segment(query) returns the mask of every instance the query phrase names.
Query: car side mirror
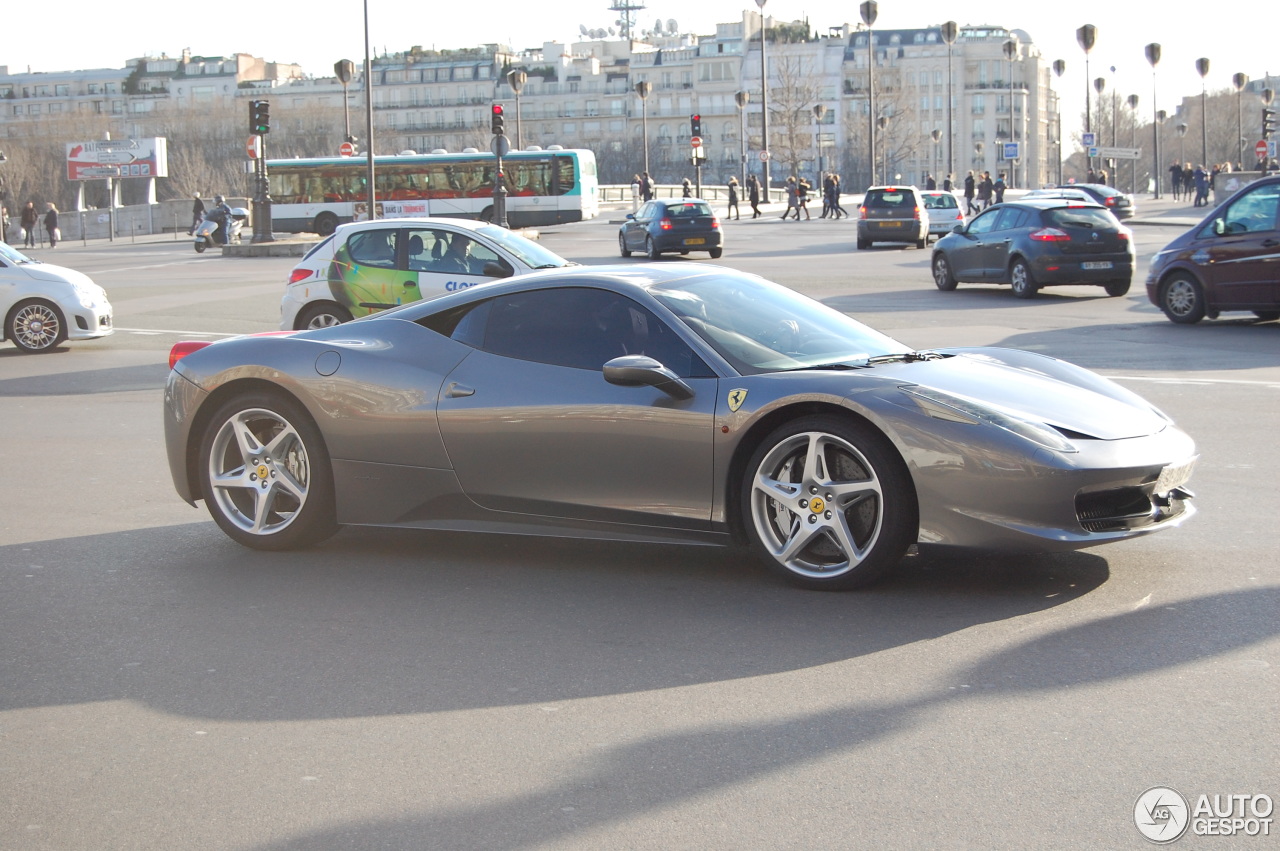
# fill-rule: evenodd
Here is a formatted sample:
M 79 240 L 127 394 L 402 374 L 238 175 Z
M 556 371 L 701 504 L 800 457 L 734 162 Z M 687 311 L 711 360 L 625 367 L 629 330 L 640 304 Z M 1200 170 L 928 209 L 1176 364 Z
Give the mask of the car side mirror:
M 495 261 L 486 262 L 482 270 L 482 275 L 486 277 L 499 278 L 509 277 L 513 274 L 513 270 L 505 264 Z
M 625 215 L 625 219 L 630 220 L 634 220 L 636 216 L 632 213 L 628 213 Z
M 609 383 L 620 386 L 651 386 L 678 400 L 693 398 L 693 389 L 672 371 L 653 358 L 641 355 L 629 355 L 612 359 L 605 364 L 603 370 L 605 380 Z
M 952 231 L 954 233 L 963 233 L 965 230 L 965 225 L 958 224 L 953 226 Z

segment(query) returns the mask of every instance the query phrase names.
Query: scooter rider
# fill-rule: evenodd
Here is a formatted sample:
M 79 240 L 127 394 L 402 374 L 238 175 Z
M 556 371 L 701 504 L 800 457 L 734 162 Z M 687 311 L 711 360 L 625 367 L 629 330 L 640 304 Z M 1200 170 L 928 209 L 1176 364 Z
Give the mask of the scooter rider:
M 217 228 L 214 234 L 214 243 L 224 245 L 229 243 L 229 230 L 232 213 L 231 208 L 226 204 L 223 195 L 215 195 L 213 208 L 206 214 L 206 218 L 217 222 Z

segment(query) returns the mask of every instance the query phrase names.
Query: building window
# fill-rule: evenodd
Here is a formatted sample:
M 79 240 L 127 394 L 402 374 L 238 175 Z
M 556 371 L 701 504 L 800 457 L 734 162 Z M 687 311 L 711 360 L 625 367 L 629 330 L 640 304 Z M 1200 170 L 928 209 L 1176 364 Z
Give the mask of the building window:
M 55 85 L 55 94 L 58 96 L 65 97 L 70 95 L 69 86 L 70 85 L 65 84 Z

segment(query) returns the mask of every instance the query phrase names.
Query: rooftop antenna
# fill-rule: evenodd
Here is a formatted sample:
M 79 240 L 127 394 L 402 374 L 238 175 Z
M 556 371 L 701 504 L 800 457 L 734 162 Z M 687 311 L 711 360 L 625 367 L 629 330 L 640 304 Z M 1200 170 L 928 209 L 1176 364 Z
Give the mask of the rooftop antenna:
M 620 37 L 625 40 L 633 38 L 635 31 L 635 15 L 646 8 L 644 4 L 638 0 L 614 0 L 613 4 L 608 9 L 619 14 L 618 24 L 620 29 Z

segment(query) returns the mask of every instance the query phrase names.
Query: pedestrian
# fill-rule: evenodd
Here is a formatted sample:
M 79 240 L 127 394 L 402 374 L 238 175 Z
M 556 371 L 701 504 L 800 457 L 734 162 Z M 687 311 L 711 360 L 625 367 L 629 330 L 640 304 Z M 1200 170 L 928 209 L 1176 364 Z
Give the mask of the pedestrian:
M 641 179 L 639 174 L 634 174 L 630 187 L 633 212 L 638 210 L 639 203 L 641 192 L 640 183 L 641 185 Z
M 692 184 L 688 178 L 684 178 L 682 181 L 682 197 L 687 198 L 691 198 L 693 194 Z
M 1183 184 L 1183 176 L 1181 163 L 1174 161 L 1168 169 L 1170 176 L 1172 197 L 1174 201 L 1178 201 L 1182 194 Z
M 8 211 L 6 206 L 0 205 L 0 243 L 7 243 L 8 230 L 10 225 L 10 221 Z M 1263 170 L 1265 173 L 1265 162 Z
M 1189 162 L 1183 162 L 1183 199 L 1185 203 L 1186 198 L 1194 196 L 1194 172 Z
M 975 207 L 974 199 L 975 197 L 975 179 L 974 172 L 970 169 L 964 181 L 964 196 L 967 206 L 967 214 L 972 214 L 978 211 Z
M 755 174 L 748 175 L 747 185 L 748 199 L 753 212 L 751 219 L 754 219 L 762 216 L 759 206 L 760 200 L 760 186 L 759 181 Z
M 978 195 L 979 209 L 985 209 L 990 206 L 992 202 L 993 186 L 989 171 L 984 171 L 978 186 Z
M 736 220 L 740 220 L 739 203 L 739 196 L 738 194 L 739 184 L 736 177 L 731 176 L 728 183 L 728 206 L 726 212 L 726 221 L 732 212 Z
M 194 197 L 192 217 L 193 217 L 191 226 L 187 235 L 193 235 L 196 228 L 204 218 L 206 208 L 204 203 L 199 194 L 195 192 Z
M 58 220 L 58 212 L 54 204 L 51 202 L 47 204 L 48 209 L 44 217 L 44 226 L 48 235 L 51 248 L 56 248 L 57 243 L 61 238 Z
M 1097 174 L 1091 166 L 1087 171 L 1086 178 L 1086 183 L 1091 185 L 1098 183 Z
M 34 206 L 34 202 L 28 201 L 21 212 L 20 219 L 20 224 L 24 234 L 24 247 L 35 247 L 36 243 L 36 227 L 38 218 L 38 214 Z
M 936 180 L 930 173 L 926 173 L 925 180 L 926 190 L 931 191 L 936 190 Z
M 833 209 L 833 213 L 836 218 L 847 217 L 849 216 L 848 212 L 840 205 L 840 182 L 839 174 L 832 175 L 833 187 L 831 202 Z
M 1005 178 L 1006 176 L 1004 172 L 1000 172 L 993 186 L 995 203 L 1003 203 L 1005 193 L 1007 186 Z
M 1105 186 L 1109 186 L 1109 175 L 1105 168 L 1101 168 L 1098 173 L 1098 183 Z
M 954 187 L 953 177 L 949 172 L 944 179 L 943 184 L 943 191 L 950 193 L 953 192 Z
M 833 175 L 828 173 L 824 178 L 822 184 L 822 191 L 823 209 L 820 218 L 826 218 L 830 215 L 835 218 L 835 212 L 832 203 L 832 199 L 834 187 Z
M 808 196 L 812 186 L 805 178 L 801 177 L 797 183 L 797 203 L 798 207 L 797 216 L 797 220 L 799 220 L 798 210 L 804 210 L 806 220 L 810 220 L 811 217 L 807 207 Z
M 787 206 L 781 219 L 786 220 L 791 212 L 795 210 L 795 219 L 799 221 L 798 193 L 798 189 L 795 176 L 787 177 L 785 190 L 787 194 Z
M 1208 193 L 1209 174 L 1201 164 L 1197 164 L 1193 173 L 1195 192 L 1194 206 L 1199 207 L 1207 205 Z
M 646 202 L 653 200 L 654 194 L 654 185 L 652 179 L 646 170 L 641 177 L 641 191 L 642 199 Z

